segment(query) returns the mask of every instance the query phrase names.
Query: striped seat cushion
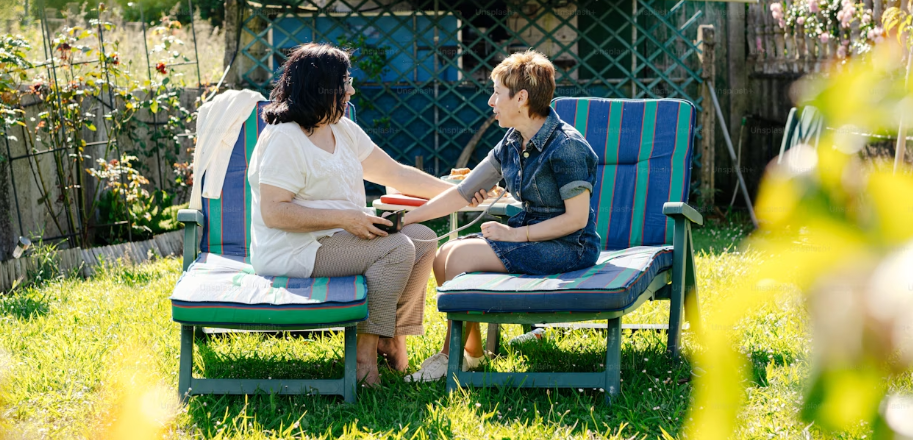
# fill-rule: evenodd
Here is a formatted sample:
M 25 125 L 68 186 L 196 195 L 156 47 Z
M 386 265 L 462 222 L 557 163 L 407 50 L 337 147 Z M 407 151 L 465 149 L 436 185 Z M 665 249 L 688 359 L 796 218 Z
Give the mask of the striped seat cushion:
M 562 120 L 572 125 L 584 135 L 598 156 L 596 183 L 590 203 L 596 214 L 597 231 L 602 239 L 602 249 L 612 250 L 644 245 L 652 246 L 672 243 L 673 223 L 661 213 L 664 202 L 688 202 L 696 109 L 690 102 L 674 99 L 634 100 L 597 98 L 558 98 L 551 103 Z
M 438 287 L 438 309 L 443 312 L 523 313 L 581 312 L 599 312 L 621 310 L 634 303 L 656 276 L 672 267 L 672 246 L 640 246 L 618 251 L 603 251 L 594 267 L 567 273 L 546 276 L 485 273 L 462 274 Z
M 362 275 L 336 278 L 301 278 L 271 277 L 256 275 L 245 257 L 202 253 L 181 277 L 171 296 L 173 320 L 185 324 L 215 326 L 251 325 L 264 327 L 329 326 L 347 324 L 365 320 L 368 314 L 366 296 L 367 288 L 365 279 Z

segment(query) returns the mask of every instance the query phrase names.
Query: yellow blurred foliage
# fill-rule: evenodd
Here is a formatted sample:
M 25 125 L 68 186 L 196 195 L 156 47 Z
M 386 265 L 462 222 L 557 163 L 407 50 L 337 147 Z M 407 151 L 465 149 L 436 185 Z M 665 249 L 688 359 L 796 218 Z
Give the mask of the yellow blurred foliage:
M 142 440 L 161 439 L 168 429 L 170 423 L 180 410 L 180 404 L 172 385 L 168 387 L 158 375 L 154 366 L 155 356 L 147 347 L 136 343 L 125 344 L 112 358 L 113 362 L 109 375 L 111 382 L 107 383 L 104 391 L 108 408 L 98 422 L 97 432 L 92 438 L 115 440 Z
M 904 62 L 897 46 L 886 44 L 877 48 L 869 59 L 859 59 L 825 77 L 802 81 L 802 100 L 819 108 L 831 130 L 825 132 L 817 150 L 807 147 L 790 150 L 783 163 L 770 165 L 762 182 L 756 204 L 760 226 L 747 243 L 765 257 L 759 265 L 749 268 L 741 288 L 711 315 L 704 317 L 717 329 L 734 329 L 748 314 L 775 301 L 782 284 L 795 285 L 808 296 L 814 332 L 813 375 L 809 378 L 802 416 L 826 431 L 847 429 L 863 420 L 873 426 L 876 438 L 887 438 L 885 424 L 880 422 L 879 407 L 885 395 L 884 377 L 909 365 L 891 365 L 889 359 L 902 348 L 903 339 L 895 334 L 913 301 L 897 296 L 902 284 L 901 270 L 884 270 L 885 262 L 913 237 L 913 179 L 908 168 L 895 176 L 863 161 L 856 155 L 863 143 L 857 134 L 897 128 L 899 123 L 913 121 L 913 91 L 903 80 Z M 686 430 L 688 438 L 727 439 L 738 429 L 738 417 L 746 396 L 748 361 L 733 345 L 734 331 L 706 330 L 696 335 L 700 350 L 695 350 L 693 362 L 707 372 L 696 379 L 694 401 Z

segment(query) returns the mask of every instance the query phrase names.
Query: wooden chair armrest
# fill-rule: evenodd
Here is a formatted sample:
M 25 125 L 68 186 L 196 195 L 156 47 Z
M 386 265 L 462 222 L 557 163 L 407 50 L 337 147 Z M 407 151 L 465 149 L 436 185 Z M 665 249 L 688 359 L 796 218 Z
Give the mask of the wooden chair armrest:
M 201 211 L 190 209 L 181 209 L 178 213 L 178 222 L 185 223 L 183 249 L 183 270 L 186 272 L 191 264 L 197 257 L 199 253 L 199 247 L 201 236 L 201 226 L 203 225 L 204 217 Z
M 703 225 L 703 217 L 699 212 L 689 205 L 683 202 L 666 202 L 663 206 L 662 212 L 664 215 L 674 218 L 684 218 L 698 225 Z

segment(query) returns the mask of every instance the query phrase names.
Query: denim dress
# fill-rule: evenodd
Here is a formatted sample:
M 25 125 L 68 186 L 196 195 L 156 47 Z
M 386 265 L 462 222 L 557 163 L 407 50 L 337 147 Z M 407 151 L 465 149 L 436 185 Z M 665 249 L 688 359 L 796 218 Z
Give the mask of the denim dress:
M 585 192 L 592 194 L 596 178 L 597 156 L 583 136 L 573 127 L 560 119 L 552 108 L 544 124 L 528 143 L 525 151 L 521 152 L 522 139 L 518 130 L 510 129 L 503 138 L 491 151 L 487 159 L 500 170 L 508 191 L 523 204 L 523 211 L 508 219 L 508 225 L 514 228 L 537 224 L 565 213 L 564 201 Z M 593 266 L 599 257 L 600 238 L 596 231 L 595 211 L 590 207 L 586 226 L 566 236 L 546 241 L 517 242 L 487 241 L 510 274 L 554 274 L 568 272 Z

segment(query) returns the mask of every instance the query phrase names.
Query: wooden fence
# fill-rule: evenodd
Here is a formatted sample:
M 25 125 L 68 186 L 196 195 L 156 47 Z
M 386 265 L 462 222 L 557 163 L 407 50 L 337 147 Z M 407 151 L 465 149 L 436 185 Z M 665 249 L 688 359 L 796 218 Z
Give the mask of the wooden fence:
M 183 230 L 158 235 L 149 240 L 86 249 L 76 248 L 61 250 L 56 253 L 55 260 L 61 274 L 69 274 L 75 272 L 82 277 L 88 277 L 94 275 L 97 268 L 103 265 L 122 264 L 134 264 L 143 262 L 155 257 L 180 256 L 183 250 Z M 9 292 L 14 286 L 24 282 L 38 269 L 39 262 L 37 258 L 31 257 L 22 258 L 0 262 L 0 292 Z
M 771 14 L 770 5 L 774 3 L 783 3 L 785 12 L 792 4 L 807 0 L 787 0 L 783 2 L 761 0 L 757 3 L 749 5 L 746 29 L 749 52 L 748 57 L 750 73 L 766 75 L 799 75 L 824 71 L 828 63 L 837 59 L 840 42 L 831 37 L 825 44 L 816 38 L 806 35 L 803 25 L 797 25 L 792 29 L 782 29 Z M 865 9 L 871 9 L 873 23 L 880 25 L 883 11 L 893 5 L 890 1 L 880 0 L 864 0 Z M 855 41 L 860 34 L 859 21 L 855 20 L 851 25 L 850 32 L 852 36 L 851 41 Z

